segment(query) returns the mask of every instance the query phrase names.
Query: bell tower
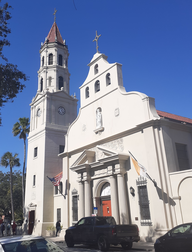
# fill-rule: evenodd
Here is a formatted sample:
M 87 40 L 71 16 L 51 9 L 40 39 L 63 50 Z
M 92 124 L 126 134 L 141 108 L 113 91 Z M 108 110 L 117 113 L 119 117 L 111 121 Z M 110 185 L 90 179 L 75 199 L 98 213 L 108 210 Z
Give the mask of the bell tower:
M 27 169 L 26 180 L 25 209 L 25 220 L 28 225 L 28 232 L 37 235 L 46 235 L 46 230 L 47 226 L 55 225 L 56 214 L 54 211 L 54 202 L 55 194 L 53 184 L 48 180 L 47 176 L 52 178 L 62 171 L 62 160 L 58 155 L 65 150 L 65 135 L 67 132 L 69 125 L 73 122 L 77 115 L 77 99 L 69 94 L 70 90 L 69 85 L 70 75 L 68 69 L 68 59 L 69 55 L 68 48 L 59 31 L 59 30 L 55 20 L 46 38 L 44 43 L 41 43 L 40 54 L 40 67 L 38 73 L 38 79 L 37 92 L 30 105 L 31 106 L 30 123 L 30 131 L 28 139 Z M 62 207 L 60 205 L 64 202 L 57 202 L 58 209 Z M 64 185 L 65 183 L 65 178 L 62 179 Z
M 60 33 L 56 22 L 54 22 L 48 35 L 45 39 L 45 42 L 41 44 L 40 55 L 40 68 L 38 72 L 38 92 L 40 92 L 48 90 L 52 92 L 55 92 L 60 90 L 64 90 L 69 95 L 69 83 L 70 75 L 68 69 L 68 59 L 69 55 L 67 46 L 63 40 Z

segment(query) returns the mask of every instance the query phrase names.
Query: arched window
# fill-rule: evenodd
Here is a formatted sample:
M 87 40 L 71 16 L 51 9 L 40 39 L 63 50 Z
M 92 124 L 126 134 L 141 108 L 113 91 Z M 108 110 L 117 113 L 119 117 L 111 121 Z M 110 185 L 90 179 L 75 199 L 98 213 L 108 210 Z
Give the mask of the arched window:
M 63 83 L 63 77 L 61 76 L 59 76 L 59 90 L 62 90 L 60 89 L 64 86 Z
M 95 93 L 100 91 L 100 81 L 98 79 L 95 83 Z
M 85 93 L 87 93 L 85 95 L 87 99 L 89 96 L 89 87 L 86 87 Z
M 48 80 L 49 86 L 53 85 L 52 84 L 52 77 L 49 77 Z
M 49 55 L 48 65 L 53 65 L 53 54 L 52 53 L 50 54 Z
M 44 55 L 42 58 L 42 68 L 44 65 Z
M 110 73 L 107 73 L 106 78 L 106 86 L 110 85 L 111 83 Z
M 40 86 L 40 90 L 42 93 L 43 89 L 43 78 L 41 78 Z
M 98 72 L 98 64 L 96 64 L 94 68 L 94 73 L 97 74 Z
M 63 61 L 61 53 L 59 56 L 59 65 L 62 66 L 63 65 Z
M 103 197 L 101 196 L 106 196 L 111 195 L 111 190 L 110 185 L 108 182 L 106 183 L 102 186 L 100 196 Z

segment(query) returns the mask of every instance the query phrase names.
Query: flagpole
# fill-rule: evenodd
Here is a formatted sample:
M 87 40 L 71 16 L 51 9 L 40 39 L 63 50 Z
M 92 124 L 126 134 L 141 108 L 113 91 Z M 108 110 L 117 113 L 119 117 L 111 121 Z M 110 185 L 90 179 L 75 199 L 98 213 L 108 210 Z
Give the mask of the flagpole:
M 138 162 L 137 160 L 130 151 L 128 151 L 134 159 Z
M 66 198 L 65 194 L 64 196 L 63 194 L 58 187 L 58 190 L 60 193 L 64 198 L 65 200 Z
M 156 188 L 157 186 L 157 182 L 150 177 L 148 173 L 145 174 L 148 176 L 148 177 L 153 183 Z

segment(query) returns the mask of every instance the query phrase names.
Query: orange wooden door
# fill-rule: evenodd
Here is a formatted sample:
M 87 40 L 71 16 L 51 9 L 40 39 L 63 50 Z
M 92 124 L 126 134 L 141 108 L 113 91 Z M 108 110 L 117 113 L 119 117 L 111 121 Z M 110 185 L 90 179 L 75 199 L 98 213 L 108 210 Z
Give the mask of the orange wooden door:
M 111 213 L 111 200 L 104 200 L 106 201 L 102 201 L 102 204 L 103 216 L 112 216 Z

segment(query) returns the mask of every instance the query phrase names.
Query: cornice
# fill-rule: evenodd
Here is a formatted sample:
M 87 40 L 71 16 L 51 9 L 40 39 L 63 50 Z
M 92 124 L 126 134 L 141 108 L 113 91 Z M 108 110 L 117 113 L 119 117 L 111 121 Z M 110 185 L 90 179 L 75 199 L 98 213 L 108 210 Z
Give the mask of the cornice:
M 101 145 L 107 142 L 110 142 L 123 137 L 142 131 L 147 128 L 152 127 L 156 128 L 166 126 L 171 128 L 174 129 L 185 131 L 191 133 L 192 133 L 192 125 L 190 125 L 174 122 L 168 120 L 168 119 L 161 118 L 159 119 L 151 120 L 140 124 L 135 127 L 116 134 L 102 139 L 103 140 L 96 141 L 92 143 L 79 148 L 73 150 L 62 154 L 62 157 L 64 157 L 68 154 L 73 155 L 86 149 L 90 149 L 98 145 Z

